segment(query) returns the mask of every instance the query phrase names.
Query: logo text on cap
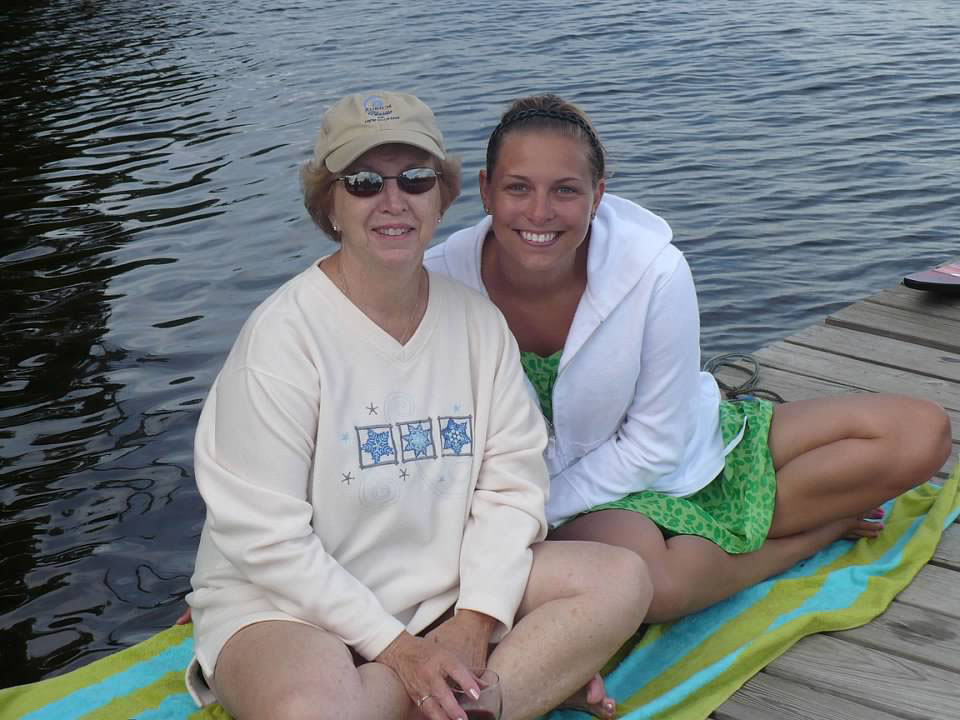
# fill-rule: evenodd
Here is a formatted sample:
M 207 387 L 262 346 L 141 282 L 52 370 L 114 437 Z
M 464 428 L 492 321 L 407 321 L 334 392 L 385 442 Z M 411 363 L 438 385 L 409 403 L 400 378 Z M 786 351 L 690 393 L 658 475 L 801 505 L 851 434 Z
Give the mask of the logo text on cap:
M 392 114 L 393 110 L 391 105 L 387 104 L 382 97 L 373 94 L 364 100 L 364 109 L 371 118 L 381 118 Z

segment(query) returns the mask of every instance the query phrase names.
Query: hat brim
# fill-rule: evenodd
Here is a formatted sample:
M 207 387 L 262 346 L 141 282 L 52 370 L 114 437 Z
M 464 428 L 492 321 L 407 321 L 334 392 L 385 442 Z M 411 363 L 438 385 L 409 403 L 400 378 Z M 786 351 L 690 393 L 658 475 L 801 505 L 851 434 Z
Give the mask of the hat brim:
M 359 157 L 373 148 L 388 144 L 399 144 L 410 145 L 424 150 L 441 160 L 445 159 L 445 154 L 441 147 L 431 138 L 423 133 L 401 130 L 380 132 L 374 138 L 368 135 L 350 140 L 334 150 L 327 156 L 324 162 L 328 170 L 335 173 L 342 171 Z

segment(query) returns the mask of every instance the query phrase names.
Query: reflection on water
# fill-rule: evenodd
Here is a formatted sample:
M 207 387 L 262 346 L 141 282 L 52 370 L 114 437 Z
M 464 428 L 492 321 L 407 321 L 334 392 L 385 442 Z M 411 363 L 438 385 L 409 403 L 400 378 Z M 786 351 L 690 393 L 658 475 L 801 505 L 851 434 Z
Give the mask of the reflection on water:
M 960 12 L 951 2 L 853 1 L 828 8 L 806 0 L 752 5 L 747 15 L 732 1 L 641 6 L 619 0 L 511 5 L 493 0 L 481 15 L 473 3 L 452 0 L 425 11 L 416 3 L 385 2 L 367 14 L 336 3 L 281 2 L 14 0 L 0 8 L 0 182 L 0 332 L 0 578 L 0 686 L 36 680 L 142 639 L 173 621 L 186 591 L 203 512 L 190 470 L 192 434 L 200 404 L 244 317 L 269 291 L 330 247 L 311 226 L 300 206 L 296 175 L 324 106 L 345 93 L 381 85 L 414 91 L 435 107 L 450 146 L 464 158 L 465 193 L 446 216 L 447 232 L 475 221 L 480 207 L 475 181 L 486 136 L 508 98 L 533 91 L 556 90 L 587 107 L 610 148 L 615 172 L 609 187 L 667 216 L 698 277 L 706 351 L 752 350 L 914 270 L 960 253 L 960 59 L 955 48 Z

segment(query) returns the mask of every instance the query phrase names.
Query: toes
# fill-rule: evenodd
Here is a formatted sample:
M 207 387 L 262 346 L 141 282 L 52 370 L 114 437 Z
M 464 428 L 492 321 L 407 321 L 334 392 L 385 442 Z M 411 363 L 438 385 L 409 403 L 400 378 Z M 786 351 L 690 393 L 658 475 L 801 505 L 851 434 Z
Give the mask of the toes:
M 605 689 L 602 678 L 599 674 L 595 674 L 588 683 L 586 689 L 586 699 L 589 704 L 598 704 L 605 699 Z

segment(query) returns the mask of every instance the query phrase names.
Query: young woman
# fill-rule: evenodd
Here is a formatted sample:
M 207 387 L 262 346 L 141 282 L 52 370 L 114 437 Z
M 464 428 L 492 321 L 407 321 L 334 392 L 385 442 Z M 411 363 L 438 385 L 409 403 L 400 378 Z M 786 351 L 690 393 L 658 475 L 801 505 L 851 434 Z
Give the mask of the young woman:
M 214 695 L 235 718 L 466 718 L 449 685 L 477 692 L 473 670 L 488 667 L 500 675 L 505 718 L 531 718 L 548 710 L 583 687 L 576 699 L 597 715 L 613 715 L 595 673 L 642 621 L 652 593 L 643 561 L 635 554 L 594 543 L 540 543 L 547 531 L 543 505 L 548 479 L 542 455 L 547 440 L 542 421 L 526 391 L 515 342 L 500 314 L 481 296 L 422 267 L 422 256 L 443 213 L 459 192 L 459 165 L 448 158 L 431 110 L 413 96 L 387 92 L 345 97 L 325 114 L 312 159 L 303 170 L 306 204 L 315 222 L 341 246 L 275 291 L 248 319 L 201 411 L 195 451 L 197 485 L 208 507 L 191 592 L 196 654 L 187 682 L 198 695 Z
M 774 407 L 768 401 L 723 402 L 714 378 L 700 371 L 699 314 L 691 273 L 664 220 L 631 202 L 604 192 L 605 151 L 584 112 L 555 96 L 545 94 L 515 101 L 491 135 L 479 184 L 487 218 L 427 252 L 426 265 L 487 294 L 501 310 L 520 346 L 524 367 L 551 430 L 546 457 L 552 480 L 546 513 L 555 539 L 600 541 L 634 550 L 646 560 L 655 586 L 649 621 L 666 621 L 697 611 L 798 562 L 841 536 L 872 537 L 882 530 L 879 504 L 929 479 L 950 454 L 951 438 L 947 415 L 932 403 L 900 395 L 861 395 L 794 402 Z

